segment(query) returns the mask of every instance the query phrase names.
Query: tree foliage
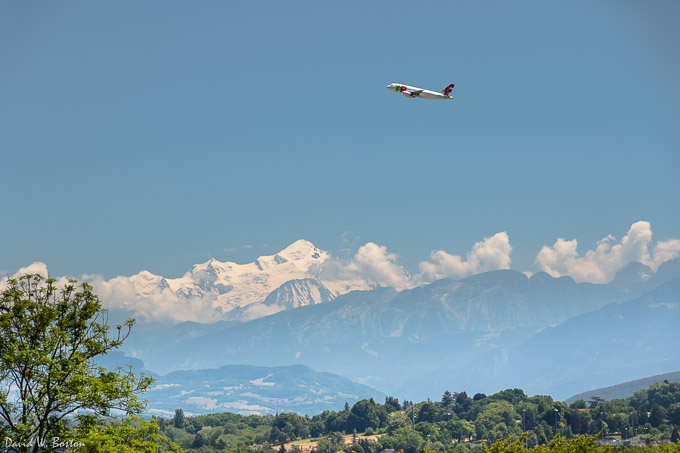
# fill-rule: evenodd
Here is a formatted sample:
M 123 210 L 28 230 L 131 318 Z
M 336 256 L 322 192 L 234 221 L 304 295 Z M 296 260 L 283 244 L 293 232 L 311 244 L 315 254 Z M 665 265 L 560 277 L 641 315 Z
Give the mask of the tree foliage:
M 119 347 L 130 333 L 135 320 L 128 320 L 123 326 L 116 326 L 115 332 L 111 337 L 107 316 L 91 286 L 86 283 L 79 285 L 72 279 L 60 290 L 52 279 L 45 279 L 39 275 L 26 275 L 16 279 L 10 279 L 0 295 L 0 416 L 3 435 L 22 445 L 20 451 L 36 450 L 39 442 L 57 435 L 63 435 L 67 430 L 65 418 L 85 409 L 97 415 L 108 415 L 114 408 L 129 414 L 141 413 L 145 407 L 136 394 L 147 389 L 152 382 L 151 378 L 143 375 L 137 376 L 129 369 L 120 368 L 113 371 L 94 365 L 95 358 Z
M 295 441 L 309 435 L 317 439 L 317 452 L 378 453 L 387 448 L 406 453 L 431 452 L 463 453 L 472 450 L 480 451 L 485 447 L 496 452 L 536 449 L 540 452 L 608 453 L 612 448 L 598 445 L 599 441 L 620 443 L 615 453 L 628 452 L 623 443 L 635 442 L 638 453 L 652 453 L 639 445 L 672 438 L 677 431 L 669 423 L 680 403 L 680 383 L 666 383 L 653 386 L 624 400 L 596 400 L 591 408 L 584 401 L 570 407 L 545 395 L 528 396 L 520 389 L 509 389 L 488 396 L 479 394 L 473 399 L 464 392 L 446 392 L 440 401 L 415 403 L 405 401 L 397 411 L 398 399 L 387 396 L 384 405 L 371 400 L 361 400 L 345 410 L 324 412 L 311 417 L 288 413 L 271 416 L 241 416 L 234 414 L 217 414 L 186 418 L 187 430 L 176 430 L 169 421 L 165 424 L 168 435 L 189 449 L 200 431 L 203 442 L 200 451 L 230 451 L 236 453 L 276 453 L 281 443 Z M 663 448 L 656 448 L 655 453 L 680 452 L 680 445 L 666 444 Z M 655 412 L 663 415 L 663 408 L 668 418 L 657 420 L 660 416 L 652 416 L 652 407 Z M 224 431 L 208 431 L 207 427 L 215 427 Z M 343 445 L 344 432 L 350 440 Z M 368 438 L 360 433 L 378 435 Z M 294 446 L 287 446 L 288 451 L 295 451 Z
M 166 436 L 162 434 L 157 424 L 153 421 L 146 420 L 136 416 L 131 416 L 121 420 L 93 424 L 85 422 L 80 424 L 76 432 L 79 445 L 68 450 L 77 453 L 133 453 L 144 452 L 155 453 L 160 451 L 167 452 L 180 452 L 181 448 L 176 444 L 168 441 Z

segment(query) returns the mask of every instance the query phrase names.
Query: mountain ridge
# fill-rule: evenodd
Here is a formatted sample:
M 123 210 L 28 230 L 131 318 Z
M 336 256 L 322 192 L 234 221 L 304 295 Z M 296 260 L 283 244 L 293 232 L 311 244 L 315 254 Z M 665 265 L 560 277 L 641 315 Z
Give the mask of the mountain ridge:
M 361 248 L 354 259 L 342 259 L 318 248 L 311 242 L 299 239 L 275 254 L 257 257 L 253 262 L 242 264 L 218 261 L 214 257 L 203 263 L 195 264 L 179 278 L 167 278 L 144 270 L 130 277 L 120 276 L 107 280 L 97 276 L 86 276 L 86 280 L 92 284 L 106 307 L 139 319 L 168 322 L 220 320 L 247 321 L 304 305 L 328 302 L 343 294 L 356 290 L 368 290 L 384 285 L 404 289 L 412 289 L 434 283 L 422 280 L 423 275 L 413 276 L 392 262 L 384 262 L 383 250 L 372 242 Z M 677 259 L 661 264 L 655 273 L 645 264 L 632 263 L 617 272 L 609 284 L 582 283 L 592 288 L 634 295 L 644 289 L 680 274 L 680 263 Z M 544 272 L 539 272 L 529 278 L 531 286 L 547 281 L 555 287 L 554 279 Z M 504 269 L 497 272 L 510 272 L 505 277 L 517 280 L 519 284 L 526 284 L 526 276 L 519 275 L 513 269 Z M 574 282 L 570 277 L 559 277 L 558 281 L 566 288 Z M 476 279 L 490 278 L 483 273 L 467 277 L 469 285 Z
M 680 382 L 680 371 L 667 373 L 626 382 L 608 387 L 591 390 L 577 394 L 565 400 L 565 403 L 570 405 L 580 399 L 587 401 L 594 397 L 599 397 L 605 400 L 620 399 L 624 399 L 632 395 L 636 392 L 647 388 L 653 384 L 663 383 L 664 381 L 673 382 Z
M 96 279 L 93 285 L 107 307 L 146 319 L 152 320 L 162 316 L 172 321 L 216 319 L 245 321 L 303 305 L 330 301 L 338 296 L 354 290 L 366 290 L 375 286 L 361 277 L 331 276 L 323 272 L 324 266 L 340 263 L 340 259 L 318 248 L 311 242 L 299 239 L 274 255 L 261 256 L 246 264 L 219 261 L 213 258 L 203 263 L 195 264 L 182 277 L 168 278 L 144 270 L 129 277 L 120 276 L 110 280 Z M 292 289 L 286 284 L 292 281 L 303 281 L 298 288 Z M 274 300 L 267 300 L 268 296 L 278 290 L 280 295 Z
M 358 400 L 371 398 L 384 399 L 386 394 L 367 386 L 355 383 L 342 376 L 330 373 L 315 371 L 305 365 L 295 365 L 270 367 L 249 365 L 226 365 L 213 369 L 175 371 L 169 374 L 156 376 L 154 386 L 144 395 L 149 401 L 146 413 L 171 416 L 176 408 L 182 408 L 188 415 L 218 412 L 231 412 L 249 415 L 253 414 L 264 415 L 288 411 L 312 415 L 328 410 L 340 410 L 346 402 L 353 405 Z
M 587 375 L 592 386 L 604 386 L 619 382 L 623 379 L 631 380 L 647 376 L 651 373 L 660 374 L 680 368 L 680 352 L 677 348 L 680 338 L 677 328 L 680 323 L 680 277 L 666 282 L 634 299 L 607 304 L 598 310 L 574 317 L 560 324 L 541 331 L 522 346 L 514 350 L 503 370 L 504 378 L 515 383 L 523 382 L 525 388 L 539 393 L 552 388 L 561 389 L 555 395 L 560 398 L 565 398 L 577 391 L 577 381 Z M 524 370 L 538 368 L 547 370 L 529 383 L 523 380 Z
M 247 322 L 227 325 L 175 345 L 172 356 L 150 350 L 136 350 L 140 357 L 149 359 L 151 368 L 164 372 L 180 369 L 210 368 L 241 361 L 244 356 L 254 365 L 288 365 L 293 363 L 312 364 L 318 369 L 346 376 L 351 379 L 393 393 L 407 389 L 409 398 L 417 398 L 430 385 L 418 381 L 453 362 L 446 375 L 463 383 L 503 386 L 500 378 L 515 350 L 541 333 L 584 314 L 593 313 L 609 304 L 622 302 L 637 297 L 650 287 L 652 279 L 632 290 L 621 286 L 578 283 L 567 277 L 554 278 L 540 273 L 529 278 L 516 270 L 493 271 L 459 280 L 446 279 L 400 292 L 387 288 L 351 292 L 326 303 L 304 306 Z M 478 373 L 477 377 L 461 374 L 467 368 Z M 353 363 L 349 370 L 345 369 L 345 363 Z M 534 388 L 547 392 L 537 383 Z M 182 357 L 187 360 L 173 360 Z
M 353 404 L 358 400 L 371 398 L 382 399 L 386 396 L 383 392 L 352 381 L 340 375 L 316 371 L 307 366 L 299 364 L 286 366 L 269 367 L 244 364 L 233 364 L 211 369 L 176 371 L 165 374 L 159 374 L 147 368 L 143 361 L 125 355 L 120 351 L 113 351 L 96 359 L 96 364 L 111 370 L 121 367 L 133 366 L 135 373 L 143 372 L 154 377 L 154 383 L 143 395 L 148 402 L 145 409 L 145 414 L 153 415 L 172 416 L 176 408 L 182 408 L 187 415 L 195 415 L 226 411 L 248 415 L 253 414 L 264 415 L 287 411 L 312 415 L 328 410 L 340 410 L 346 403 Z

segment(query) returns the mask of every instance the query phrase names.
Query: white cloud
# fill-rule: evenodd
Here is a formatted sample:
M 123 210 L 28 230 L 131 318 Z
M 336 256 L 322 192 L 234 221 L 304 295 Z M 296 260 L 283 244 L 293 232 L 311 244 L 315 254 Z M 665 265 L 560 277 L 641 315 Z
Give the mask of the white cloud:
M 507 232 L 499 232 L 476 243 L 464 257 L 438 250 L 431 252 L 431 259 L 420 263 L 418 275 L 412 276 L 398 262 L 398 255 L 388 251 L 387 247 L 371 242 L 365 244 L 345 259 L 330 259 L 311 269 L 306 275 L 317 278 L 341 293 L 351 287 L 365 289 L 374 286 L 392 287 L 399 290 L 415 287 L 421 283 L 447 277 L 463 277 L 487 271 L 510 268 L 512 248 Z M 609 234 L 598 242 L 594 249 L 579 254 L 577 240 L 560 238 L 551 246 L 542 247 L 536 258 L 537 266 L 554 276 L 568 275 L 579 281 L 603 283 L 611 281 L 618 270 L 633 262 L 640 262 L 647 265 L 655 271 L 661 263 L 680 256 L 680 239 L 670 239 L 653 243 L 649 222 L 640 221 L 633 224 L 621 241 Z M 83 275 L 79 280 L 90 282 L 105 307 L 115 310 L 124 310 L 134 317 L 149 320 L 210 322 L 225 317 L 221 308 L 224 304 L 217 291 L 201 289 L 190 285 L 175 293 L 161 276 L 143 271 L 130 277 L 120 276 L 107 280 L 97 275 Z M 258 302 L 244 309 L 244 315 L 249 319 L 274 313 L 281 307 L 268 307 Z M 23 274 L 32 273 L 48 276 L 47 266 L 39 261 L 16 271 L 10 278 L 15 278 Z M 64 276 L 57 279 L 57 286 L 62 286 L 68 281 Z M 0 291 L 6 287 L 7 277 L 0 279 Z
M 0 290 L 6 290 L 8 279 L 18 279 L 20 276 L 28 274 L 36 274 L 40 275 L 45 279 L 49 278 L 49 272 L 46 264 L 42 262 L 35 262 L 25 267 L 21 268 L 15 273 L 8 278 L 7 276 L 0 279 Z M 55 283 L 54 283 L 57 288 L 63 288 L 68 282 L 68 278 L 64 277 L 55 278 Z
M 129 312 L 135 317 L 152 320 L 180 322 L 184 321 L 211 322 L 220 317 L 219 311 L 214 303 L 216 299 L 216 294 L 206 293 L 192 297 L 181 297 L 168 288 L 157 287 L 150 291 L 146 290 L 142 295 L 135 286 L 135 276 L 131 277 L 119 276 L 106 281 L 99 275 L 87 275 L 83 278 L 89 282 L 105 307 L 114 310 L 125 310 Z
M 414 281 L 405 269 L 397 263 L 398 255 L 388 252 L 386 247 L 370 242 L 359 248 L 357 252 L 353 257 L 343 260 L 338 259 L 325 261 L 319 268 L 311 271 L 323 280 L 357 280 L 364 279 L 378 286 L 387 286 L 400 290 L 415 286 Z
M 617 271 L 624 268 L 631 262 L 639 262 L 648 266 L 655 272 L 661 263 L 680 256 L 680 240 L 672 239 L 655 243 L 652 255 L 648 252 L 652 241 L 652 234 L 650 223 L 645 221 L 639 221 L 632 224 L 625 236 L 618 243 L 614 236 L 608 235 L 599 241 L 594 249 L 588 250 L 583 256 L 577 251 L 578 243 L 576 239 L 568 240 L 559 237 L 552 247 L 544 246 L 537 255 L 535 262 L 544 271 L 556 277 L 567 275 L 579 282 L 606 283 L 613 279 Z
M 354 258 L 354 262 L 358 267 L 360 274 L 382 286 L 388 286 L 400 289 L 411 286 L 409 281 L 410 277 L 403 267 L 397 264 L 397 255 L 392 253 L 388 253 L 386 247 L 370 242 L 359 248 Z
M 242 319 L 247 320 L 257 319 L 258 318 L 271 315 L 279 312 L 283 310 L 283 308 L 278 306 L 269 306 L 262 303 L 255 303 L 249 305 L 245 307 L 243 314 Z
M 29 274 L 38 274 L 47 279 L 49 274 L 46 264 L 41 262 L 35 262 L 27 266 L 19 269 L 11 278 L 15 279 L 22 275 Z
M 680 256 L 680 239 L 669 239 L 671 240 L 657 242 L 653 250 L 652 259 L 649 265 L 652 269 L 656 270 L 659 266 L 665 262 Z
M 431 252 L 431 261 L 420 262 L 420 276 L 424 280 L 434 280 L 449 277 L 462 277 L 482 272 L 509 268 L 511 261 L 510 255 L 512 250 L 507 232 L 499 232 L 494 235 L 474 244 L 473 249 L 467 254 L 465 259 L 457 255 L 453 255 L 441 250 Z

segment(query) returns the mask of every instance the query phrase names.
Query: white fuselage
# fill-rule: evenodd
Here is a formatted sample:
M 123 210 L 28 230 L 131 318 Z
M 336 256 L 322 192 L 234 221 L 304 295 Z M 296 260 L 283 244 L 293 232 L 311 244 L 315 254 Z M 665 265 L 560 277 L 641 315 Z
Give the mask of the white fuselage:
M 411 86 L 395 83 L 386 86 L 388 90 L 400 93 L 408 98 L 421 98 L 435 100 L 448 100 L 453 99 L 453 97 L 442 93 Z

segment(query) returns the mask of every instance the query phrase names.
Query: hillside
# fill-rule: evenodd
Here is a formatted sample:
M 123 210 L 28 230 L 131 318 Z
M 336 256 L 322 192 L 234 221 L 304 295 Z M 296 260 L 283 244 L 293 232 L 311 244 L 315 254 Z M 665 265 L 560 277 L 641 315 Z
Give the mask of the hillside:
M 571 319 L 554 327 L 541 331 L 524 344 L 514 349 L 509 355 L 505 364 L 498 368 L 497 385 L 521 385 L 529 391 L 537 393 L 548 393 L 559 399 L 566 398 L 588 385 L 592 388 L 605 387 L 625 381 L 640 379 L 646 376 L 671 372 L 680 368 L 680 333 L 677 328 L 680 324 L 680 278 L 666 283 L 638 298 L 622 303 L 612 303 L 592 313 L 588 313 Z
M 542 272 L 530 278 L 514 270 L 487 272 L 460 280 L 442 280 L 416 288 L 399 292 L 389 288 L 351 292 L 326 303 L 307 305 L 243 323 L 226 323 L 219 325 L 191 325 L 191 335 L 181 336 L 157 334 L 164 340 L 130 338 L 125 346 L 131 355 L 143 359 L 149 368 L 163 374 L 177 370 L 217 368 L 226 364 L 245 363 L 261 366 L 282 366 L 302 364 L 343 376 L 393 394 L 400 394 L 410 399 L 425 398 L 444 391 L 454 382 L 476 392 L 489 392 L 512 386 L 522 386 L 531 392 L 544 393 L 563 398 L 586 389 L 680 369 L 680 353 L 670 345 L 679 343 L 679 332 L 673 326 L 678 312 L 673 309 L 680 300 L 680 281 L 666 283 L 655 289 L 651 285 L 652 278 L 642 281 L 632 272 L 634 285 L 627 286 L 625 272 L 614 284 L 600 285 L 577 283 L 570 278 L 553 278 Z
M 635 380 L 608 387 L 592 390 L 575 395 L 569 398 L 565 402 L 570 405 L 577 400 L 581 399 L 587 401 L 594 397 L 598 397 L 605 400 L 624 399 L 632 395 L 636 392 L 650 387 L 650 385 L 662 383 L 666 381 L 671 382 L 680 382 L 680 371 Z
M 188 414 L 203 414 L 228 411 L 233 413 L 266 415 L 286 411 L 291 411 L 303 414 L 315 414 L 327 410 L 335 410 L 347 403 L 352 404 L 362 399 L 373 398 L 380 400 L 386 398 L 383 393 L 363 385 L 354 383 L 343 377 L 327 373 L 319 373 L 301 365 L 282 367 L 263 367 L 244 365 L 228 365 L 215 369 L 211 369 L 173 372 L 166 375 L 157 375 L 155 385 L 143 396 L 148 400 L 147 413 L 167 416 L 174 413 L 175 409 L 181 408 Z

